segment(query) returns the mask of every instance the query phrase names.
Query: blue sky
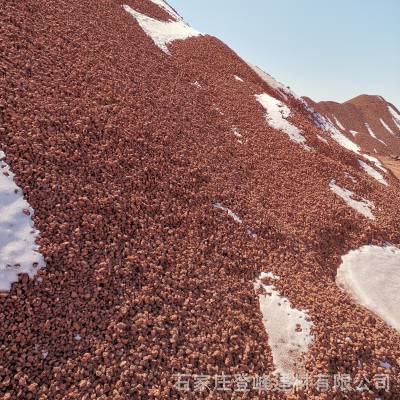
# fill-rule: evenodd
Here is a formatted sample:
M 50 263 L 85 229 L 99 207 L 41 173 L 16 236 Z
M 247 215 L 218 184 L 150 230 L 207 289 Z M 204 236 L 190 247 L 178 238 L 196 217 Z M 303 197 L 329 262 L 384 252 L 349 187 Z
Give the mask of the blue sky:
M 169 0 L 170 4 L 194 27 L 202 32 L 216 36 L 227 44 L 243 58 L 257 65 L 291 88 L 299 95 L 306 95 L 316 100 L 330 100 L 342 102 L 363 93 L 380 95 L 400 108 L 400 0 L 254 0 L 250 1 L 236 0 Z

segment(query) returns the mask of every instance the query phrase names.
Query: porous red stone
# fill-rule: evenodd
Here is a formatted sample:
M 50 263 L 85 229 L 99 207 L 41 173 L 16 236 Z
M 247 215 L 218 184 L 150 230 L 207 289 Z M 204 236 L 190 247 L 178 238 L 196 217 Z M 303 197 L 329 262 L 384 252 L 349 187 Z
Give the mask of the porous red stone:
M 369 376 L 380 372 L 379 359 L 390 361 L 391 394 L 400 394 L 400 334 L 350 299 L 335 285 L 335 273 L 343 254 L 364 244 L 400 243 L 400 184 L 394 177 L 386 177 L 390 185 L 385 188 L 358 168 L 356 156 L 329 139 L 328 145 L 316 139 L 319 132 L 301 104 L 292 97 L 287 101 L 293 113 L 291 119 L 301 130 L 314 151 L 307 152 L 265 122 L 264 110 L 253 95 L 265 92 L 277 96 L 234 52 L 216 38 L 205 36 L 170 43 L 171 57 L 159 50 L 117 0 L 89 1 L 12 0 L 2 2 L 0 39 L 1 149 L 5 152 L 17 182 L 35 211 L 34 221 L 41 234 L 38 244 L 47 264 L 34 279 L 20 279 L 0 301 L 0 396 L 5 399 L 148 399 L 201 398 L 199 393 L 182 394 L 176 390 L 174 374 L 267 374 L 275 370 L 253 283 L 262 271 L 270 271 L 282 278 L 273 284 L 296 308 L 309 310 L 315 337 L 305 363 L 309 375 L 344 373 Z M 376 220 L 368 220 L 350 208 L 328 188 L 331 180 L 374 202 Z M 148 1 L 131 0 L 128 4 L 143 13 L 166 21 L 168 15 Z M 290 398 L 329 399 L 340 398 L 334 392 L 323 395 L 311 388 Z M 244 222 L 240 225 L 221 210 L 212 207 L 216 201 L 235 211 Z M 241 145 L 231 132 L 236 126 L 244 137 Z M 345 171 L 357 178 L 357 183 L 347 180 Z M 246 230 L 248 226 L 257 236 L 256 241 Z M 231 398 L 231 394 L 221 393 L 214 397 Z M 233 75 L 239 75 L 245 82 L 235 81 Z M 273 398 L 285 398 L 283 394 L 275 393 Z M 366 397 L 355 392 L 353 399 Z M 261 398 L 254 391 L 248 397 Z

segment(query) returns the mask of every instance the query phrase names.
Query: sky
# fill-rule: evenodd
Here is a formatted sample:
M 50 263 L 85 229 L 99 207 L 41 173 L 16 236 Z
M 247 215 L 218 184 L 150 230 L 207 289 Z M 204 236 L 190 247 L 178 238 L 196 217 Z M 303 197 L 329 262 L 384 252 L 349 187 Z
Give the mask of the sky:
M 400 0 L 207 0 L 167 0 L 190 25 L 204 33 L 218 37 L 244 59 L 257 65 L 293 90 L 299 95 L 311 97 L 315 101 L 329 100 L 343 102 L 361 94 L 380 95 L 400 108 Z

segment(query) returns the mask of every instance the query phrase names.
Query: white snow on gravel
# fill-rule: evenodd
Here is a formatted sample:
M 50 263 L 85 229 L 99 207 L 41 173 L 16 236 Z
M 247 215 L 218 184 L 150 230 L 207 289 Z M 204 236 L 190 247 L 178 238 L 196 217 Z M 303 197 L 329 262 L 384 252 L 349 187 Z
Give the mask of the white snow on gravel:
M 22 190 L 14 183 L 14 175 L 7 164 L 2 160 L 5 156 L 4 152 L 0 151 L 0 291 L 9 291 L 12 283 L 18 281 L 18 273 L 26 273 L 32 278 L 36 273 L 39 268 L 45 265 L 43 258 L 39 252 L 35 241 L 39 234 L 39 231 L 35 229 L 31 218 L 34 214 L 34 210 L 23 197 Z
M 334 140 L 343 147 L 351 151 L 358 153 L 360 149 L 360 147 L 355 143 L 349 139 L 344 135 L 335 127 L 334 128 L 333 124 L 328 124 L 327 128 L 328 132 L 330 132 L 332 139 Z
M 267 83 L 270 87 L 276 91 L 286 100 L 288 100 L 288 96 L 292 96 L 296 99 L 300 99 L 300 97 L 290 89 L 288 87 L 281 83 L 258 67 L 250 63 L 247 64 L 256 72 L 259 77 Z
M 174 11 L 165 1 L 161 0 L 151 0 L 152 2 L 161 8 L 169 14 L 173 19 L 178 20 L 182 20 L 181 16 Z
M 363 157 L 367 159 L 367 160 L 372 162 L 380 169 L 384 172 L 386 173 L 388 172 L 386 168 L 384 168 L 381 162 L 376 158 L 367 154 L 362 154 Z
M 314 122 L 316 126 L 330 134 L 332 139 L 336 141 L 340 145 L 345 148 L 357 154 L 362 156 L 368 160 L 372 162 L 380 169 L 387 174 L 388 171 L 386 170 L 378 159 L 367 154 L 361 154 L 360 148 L 356 143 L 349 139 L 344 135 L 330 122 L 328 122 L 328 119 L 324 117 L 307 104 L 305 103 L 306 109 L 311 113 Z
M 234 212 L 230 209 L 221 205 L 221 203 L 217 202 L 216 202 L 212 204 L 214 208 L 223 210 L 224 211 L 232 218 L 233 218 L 236 223 L 242 224 L 243 222 L 241 218 Z M 257 235 L 253 230 L 251 227 L 245 225 L 246 229 L 246 233 L 253 239 L 255 240 L 257 239 Z
M 134 17 L 144 31 L 162 51 L 169 55 L 171 54 L 167 46 L 170 43 L 177 40 L 184 40 L 188 38 L 202 35 L 201 33 L 188 25 L 182 20 L 165 22 L 157 20 L 137 12 L 127 5 L 123 5 L 124 10 Z
M 237 127 L 233 127 L 232 130 L 232 132 L 236 138 L 239 143 L 243 144 L 243 143 L 242 139 L 243 137 L 240 132 L 240 131 Z
M 374 132 L 371 128 L 369 124 L 367 123 L 365 123 L 366 129 L 367 127 L 368 132 L 370 135 L 372 137 L 380 142 L 386 146 L 387 146 L 387 144 L 376 136 Z
M 271 96 L 265 93 L 259 95 L 255 95 L 257 100 L 264 108 L 266 112 L 265 118 L 268 124 L 275 129 L 280 130 L 287 134 L 292 141 L 300 145 L 306 150 L 310 151 L 311 147 L 306 144 L 306 138 L 302 135 L 300 130 L 286 119 L 290 116 L 290 110 L 285 104 Z
M 393 135 L 394 135 L 394 133 L 391 129 L 385 122 L 381 117 L 380 120 L 380 121 L 383 126 L 387 131 Z
M 279 92 L 286 100 L 288 99 L 287 94 L 298 100 L 310 114 L 315 125 L 319 128 L 329 133 L 332 139 L 336 141 L 340 145 L 350 151 L 360 154 L 360 147 L 354 142 L 346 137 L 333 123 L 328 117 L 324 117 L 320 114 L 302 98 L 290 89 L 281 83 L 277 81 L 270 75 L 266 73 L 256 66 L 248 63 L 249 66 L 266 82 L 273 88 Z M 349 131 L 355 136 L 358 132 L 354 131 Z M 318 139 L 324 141 L 320 135 L 317 135 Z M 378 163 L 380 162 L 375 159 Z
M 395 124 L 400 131 L 400 120 L 399 122 L 394 119 L 395 118 L 392 118 Z
M 387 186 L 388 186 L 388 184 L 386 180 L 384 178 L 382 174 L 381 174 L 362 160 L 358 160 L 358 162 L 362 169 L 373 178 L 378 181 L 378 182 Z
M 353 152 L 365 158 L 375 164 L 376 167 L 387 173 L 387 169 L 384 168 L 382 164 L 378 159 L 367 154 L 362 154 L 360 146 L 345 136 L 332 122 L 328 117 L 324 117 L 313 109 L 307 102 L 281 83 L 276 81 L 273 77 L 263 71 L 259 68 L 251 64 L 248 64 L 262 79 L 281 94 L 286 100 L 288 99 L 287 95 L 290 95 L 302 103 L 305 108 L 311 115 L 312 119 L 317 127 L 329 133 L 332 139 L 344 148 Z M 400 124 L 400 115 L 389 106 L 389 110 L 396 119 L 397 117 Z M 328 142 L 320 135 L 316 135 L 318 139 L 326 143 Z M 359 132 L 352 130 L 348 131 L 355 137 Z M 343 125 L 335 117 L 336 123 L 344 129 Z M 301 135 L 300 139 L 303 143 L 307 140 Z M 376 139 L 382 142 L 386 146 L 388 145 L 379 139 Z M 263 96 L 261 94 L 255 97 Z M 291 112 L 287 107 L 287 111 Z M 268 120 L 268 112 L 267 114 L 267 122 Z M 377 174 L 379 173 L 374 170 Z
M 316 126 L 330 134 L 331 138 L 344 148 L 364 157 L 375 164 L 380 169 L 386 173 L 388 172 L 378 159 L 367 154 L 361 154 L 361 149 L 358 144 L 357 144 L 345 136 L 333 123 L 329 118 L 323 116 L 317 112 L 302 98 L 297 95 L 292 91 L 282 84 L 278 82 L 271 76 L 252 64 L 248 64 L 259 76 L 273 88 L 279 92 L 287 101 L 288 97 L 285 95 L 290 95 L 301 102 L 305 108 L 311 115 Z M 400 121 L 400 115 L 389 106 L 389 111 Z M 359 132 L 352 130 L 348 131 L 355 137 Z M 319 135 L 316 135 L 318 139 L 326 143 L 326 140 Z M 336 123 L 344 129 L 343 125 L 335 117 Z M 382 143 L 386 145 L 383 141 Z
M 214 209 L 215 208 L 220 209 L 228 213 L 229 216 L 235 220 L 235 222 L 240 223 L 242 223 L 242 221 L 240 217 L 230 209 L 221 205 L 219 202 L 217 202 L 213 204 Z
M 346 172 L 345 171 L 345 176 L 349 179 L 354 183 L 357 183 L 357 179 L 353 176 L 350 174 Z
M 302 371 L 301 359 L 307 353 L 309 345 L 312 343 L 313 339 L 311 332 L 313 325 L 308 315 L 306 310 L 299 310 L 293 307 L 288 299 L 280 295 L 279 291 L 272 285 L 262 284 L 262 280 L 268 278 L 274 280 L 280 279 L 270 272 L 261 274 L 254 284 L 256 292 L 263 288 L 264 293 L 259 295 L 259 299 L 260 309 L 263 317 L 262 321 L 268 336 L 268 341 L 272 352 L 273 360 L 275 367 L 275 374 L 294 376 Z
M 349 190 L 348 190 L 337 185 L 336 184 L 335 180 L 332 180 L 329 185 L 331 191 L 332 191 L 344 200 L 346 204 L 367 218 L 372 219 L 376 219 L 372 213 L 371 209 L 375 208 L 374 204 L 370 201 L 363 199 L 361 201 L 355 200 L 352 198 L 355 194 Z
M 347 149 L 358 154 L 359 154 L 360 148 L 357 144 L 352 141 L 339 131 L 329 119 L 324 117 L 320 114 L 316 112 L 308 105 L 308 110 L 312 113 L 313 119 L 316 126 L 325 131 L 329 133 L 332 139 L 336 141 L 338 144 Z
M 244 82 L 243 79 L 236 75 L 234 75 L 234 79 L 241 82 Z
M 344 127 L 340 122 L 334 114 L 333 116 L 334 118 L 337 126 L 341 129 L 344 130 L 346 130 Z
M 394 118 L 392 118 L 393 121 L 399 130 L 400 130 L 400 120 L 398 121 Z
M 329 142 L 323 137 L 317 134 L 317 137 L 318 139 L 326 144 L 329 144 Z
M 366 129 L 367 127 L 368 132 L 370 135 L 371 136 L 375 139 L 378 139 L 368 123 L 365 123 Z
M 400 332 L 400 249 L 394 246 L 387 246 L 383 247 L 370 245 L 365 245 L 358 249 L 351 251 L 342 258 L 342 263 L 337 272 L 336 283 L 350 293 L 353 298 L 359 303 L 377 315 L 389 325 Z
M 269 278 L 275 280 L 280 280 L 280 277 L 276 275 L 271 272 L 261 272 L 260 277 L 259 275 L 259 279 Z
M 400 115 L 395 109 L 390 106 L 388 106 L 388 110 L 392 116 L 392 118 L 395 124 L 400 131 Z

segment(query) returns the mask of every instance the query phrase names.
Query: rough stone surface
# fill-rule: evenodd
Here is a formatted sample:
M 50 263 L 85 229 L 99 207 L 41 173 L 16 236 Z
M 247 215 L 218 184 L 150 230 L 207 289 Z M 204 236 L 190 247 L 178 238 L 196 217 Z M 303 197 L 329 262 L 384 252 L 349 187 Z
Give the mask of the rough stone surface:
M 216 38 L 204 36 L 170 44 L 171 57 L 161 52 L 117 0 L 87 1 L 9 0 L 0 2 L 0 147 L 35 213 L 34 221 L 41 233 L 38 243 L 47 264 L 33 280 L 21 278 L 6 296 L 0 297 L 0 399 L 200 399 L 200 393 L 180 394 L 175 388 L 174 374 L 269 374 L 274 368 L 253 283 L 262 271 L 270 271 L 282 277 L 275 285 L 294 307 L 307 310 L 313 322 L 313 340 L 305 364 L 309 375 L 347 373 L 355 377 L 385 372 L 390 374 L 392 399 L 400 394 L 400 335 L 354 301 L 334 284 L 341 255 L 365 244 L 400 243 L 400 183 L 391 175 L 385 188 L 358 168 L 357 157 L 329 139 L 327 144 L 316 138 L 325 134 L 316 128 L 299 101 L 291 97 L 286 103 L 292 110 L 291 120 L 303 133 L 314 152 L 306 151 L 265 123 L 264 111 L 254 94 L 277 95 L 248 65 Z M 350 208 L 329 190 L 330 180 L 375 203 L 375 220 L 368 220 Z M 128 0 L 123 3 L 153 18 L 169 20 L 168 14 L 149 0 Z M 343 398 L 337 393 L 321 394 L 313 388 L 295 395 L 272 394 L 273 398 L 326 399 Z M 242 225 L 211 205 L 218 202 L 235 211 L 243 221 Z M 353 393 L 351 398 L 385 398 L 383 393 L 370 395 Z M 243 134 L 240 144 L 232 133 L 234 126 Z M 393 365 L 389 371 L 379 367 L 382 359 Z M 231 393 L 220 393 L 215 398 L 231 398 Z M 347 179 L 345 173 L 355 176 L 356 182 Z M 261 398 L 254 391 L 248 397 Z
M 364 151 L 368 151 L 372 155 L 377 153 L 384 156 L 388 156 L 392 152 L 400 153 L 400 120 L 393 115 L 400 115 L 396 107 L 392 104 L 384 99 L 380 96 L 366 95 L 360 95 L 343 103 L 339 103 L 332 101 L 322 101 L 317 103 L 306 97 L 303 99 L 317 111 L 331 120 L 333 124 L 339 128 L 346 136 L 361 146 Z M 372 131 L 373 135 L 368 131 Z

